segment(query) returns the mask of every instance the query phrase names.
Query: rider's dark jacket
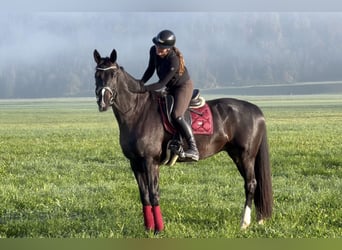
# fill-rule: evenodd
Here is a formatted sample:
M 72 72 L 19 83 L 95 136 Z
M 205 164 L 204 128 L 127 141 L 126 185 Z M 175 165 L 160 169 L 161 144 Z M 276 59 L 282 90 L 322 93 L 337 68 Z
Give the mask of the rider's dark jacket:
M 147 68 L 141 80 L 142 82 L 146 83 L 153 75 L 156 69 L 159 80 L 158 82 L 148 85 L 148 90 L 157 90 L 161 89 L 165 87 L 172 92 L 172 89 L 178 87 L 188 81 L 190 78 L 186 66 L 184 72 L 180 77 L 179 72 L 179 66 L 180 68 L 179 58 L 176 54 L 175 50 L 171 49 L 167 56 L 163 58 L 159 57 L 156 53 L 156 47 L 152 46 L 150 49 L 150 54 L 149 63 Z

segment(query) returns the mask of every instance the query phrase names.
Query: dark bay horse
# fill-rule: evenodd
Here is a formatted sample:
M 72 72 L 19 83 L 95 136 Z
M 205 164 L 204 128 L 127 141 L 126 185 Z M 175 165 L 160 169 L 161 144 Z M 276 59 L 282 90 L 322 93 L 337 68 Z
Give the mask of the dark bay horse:
M 163 160 L 162 155 L 167 143 L 172 137 L 163 127 L 156 92 L 135 93 L 131 91 L 139 82 L 116 63 L 117 54 L 114 48 L 109 57 L 101 57 L 97 50 L 94 50 L 93 56 L 97 65 L 95 75 L 97 104 L 101 113 L 111 107 L 117 120 L 120 132 L 120 144 L 124 155 L 128 158 L 138 184 L 142 206 L 145 230 L 153 230 L 156 234 L 164 229 L 162 214 L 159 204 L 159 168 Z M 241 228 L 247 228 L 251 222 L 251 211 L 253 200 L 255 205 L 258 223 L 262 223 L 264 219 L 271 217 L 273 202 L 270 164 L 265 120 L 262 111 L 255 105 L 245 101 L 229 98 L 222 98 L 208 101 L 213 116 L 214 126 L 214 133 L 210 135 L 195 135 L 200 155 L 200 160 L 211 156 L 221 151 L 226 151 L 236 165 L 244 181 L 245 201 L 241 223 Z

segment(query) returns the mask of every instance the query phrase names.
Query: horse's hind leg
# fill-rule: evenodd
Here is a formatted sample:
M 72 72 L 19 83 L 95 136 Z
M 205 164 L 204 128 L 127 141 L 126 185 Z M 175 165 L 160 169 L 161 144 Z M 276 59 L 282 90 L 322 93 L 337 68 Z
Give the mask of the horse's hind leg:
M 242 157 L 241 162 L 238 162 L 238 167 L 241 174 L 244 179 L 244 183 L 245 195 L 246 198 L 241 222 L 241 229 L 245 229 L 250 225 L 251 221 L 251 213 L 253 200 L 256 187 L 257 184 L 255 176 L 254 167 L 255 158 L 246 157 Z

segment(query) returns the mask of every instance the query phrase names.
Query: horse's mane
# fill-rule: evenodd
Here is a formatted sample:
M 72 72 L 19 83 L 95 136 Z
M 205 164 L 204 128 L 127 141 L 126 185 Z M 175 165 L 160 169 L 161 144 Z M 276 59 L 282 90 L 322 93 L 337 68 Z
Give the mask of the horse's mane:
M 138 79 L 134 77 L 124 69 L 124 67 L 117 64 L 122 73 L 130 80 L 136 82 L 134 83 L 138 83 L 139 81 Z

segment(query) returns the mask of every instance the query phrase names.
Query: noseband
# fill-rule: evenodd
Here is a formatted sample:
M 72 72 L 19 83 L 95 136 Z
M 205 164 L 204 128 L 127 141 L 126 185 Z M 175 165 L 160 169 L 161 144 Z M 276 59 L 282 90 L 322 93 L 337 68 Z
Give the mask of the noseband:
M 104 96 L 106 91 L 109 91 L 112 96 L 109 102 L 110 105 L 113 105 L 114 103 L 114 96 L 113 91 L 109 88 L 111 87 L 105 87 L 101 89 L 101 93 L 102 97 L 101 101 L 101 105 L 105 105 L 104 100 Z

